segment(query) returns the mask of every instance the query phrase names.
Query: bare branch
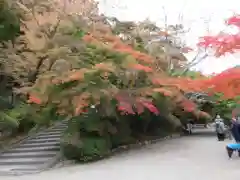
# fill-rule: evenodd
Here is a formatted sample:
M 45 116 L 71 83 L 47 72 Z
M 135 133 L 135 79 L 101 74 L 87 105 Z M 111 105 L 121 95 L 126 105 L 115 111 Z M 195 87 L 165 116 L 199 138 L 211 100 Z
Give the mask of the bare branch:
M 198 52 L 189 64 L 187 64 L 183 71 L 179 74 L 182 75 L 184 75 L 189 69 L 203 61 L 204 59 L 208 57 L 208 54 L 205 52 L 203 56 L 199 58 L 198 58 L 200 54 L 200 52 Z
M 60 12 L 57 18 L 57 22 L 54 26 L 52 32 L 51 30 L 48 37 L 51 38 L 49 39 L 53 38 L 53 37 L 56 33 L 61 21 L 61 15 Z M 68 0 L 64 0 L 63 8 L 62 9 L 62 13 L 64 13 L 65 15 L 66 11 L 66 3 L 67 5 L 66 1 Z

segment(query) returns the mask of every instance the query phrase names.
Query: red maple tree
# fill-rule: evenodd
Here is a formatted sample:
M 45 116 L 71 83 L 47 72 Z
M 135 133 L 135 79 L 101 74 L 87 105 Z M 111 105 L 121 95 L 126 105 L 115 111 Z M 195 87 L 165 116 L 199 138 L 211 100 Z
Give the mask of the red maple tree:
M 240 15 L 236 15 L 234 16 L 229 18 L 226 22 L 227 25 L 232 25 L 237 27 L 238 28 L 238 32 L 236 34 L 220 33 L 218 35 L 214 36 L 205 36 L 201 38 L 200 39 L 200 43 L 199 41 L 198 45 L 206 48 L 212 48 L 216 49 L 216 51 L 215 55 L 218 57 L 219 57 L 226 54 L 227 53 L 233 53 L 240 50 Z
M 199 43 L 197 44 L 200 46 L 207 48 L 211 48 L 215 49 L 215 56 L 218 57 L 225 55 L 227 54 L 225 53 L 234 53 L 239 52 L 240 48 L 240 15 L 235 15 L 226 20 L 226 24 L 235 26 L 238 28 L 238 32 L 235 34 L 219 33 L 218 35 L 214 36 L 205 36 L 201 38 Z M 214 92 L 222 93 L 223 94 L 223 98 L 228 99 L 233 99 L 238 96 L 240 96 L 240 68 L 236 67 L 235 68 L 231 68 L 224 71 L 218 74 L 216 74 L 210 78 L 200 83 L 204 86 L 201 87 L 206 91 L 209 91 L 210 95 Z

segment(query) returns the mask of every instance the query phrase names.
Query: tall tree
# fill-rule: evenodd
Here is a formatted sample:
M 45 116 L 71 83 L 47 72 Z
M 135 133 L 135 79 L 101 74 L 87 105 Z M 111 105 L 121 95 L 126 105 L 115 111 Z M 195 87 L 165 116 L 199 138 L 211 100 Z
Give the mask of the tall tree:
M 7 48 L 5 48 L 5 54 L 7 55 L 8 63 L 1 62 L 4 64 L 5 71 L 13 75 L 18 82 L 22 87 L 30 85 L 36 81 L 38 75 L 52 70 L 53 66 L 56 66 L 56 62 L 59 60 L 61 65 L 60 69 L 70 66 L 65 57 L 67 56 L 70 45 L 68 47 L 64 46 L 64 41 L 67 41 L 66 36 L 68 36 L 67 32 L 66 25 L 77 26 L 85 25 L 87 21 L 91 21 L 91 17 L 96 16 L 98 11 L 97 4 L 93 1 L 70 1 L 66 0 L 56 1 L 43 0 L 39 1 L 34 0 L 30 1 L 26 0 L 17 0 L 13 1 L 14 7 L 22 14 L 21 24 L 21 28 L 24 34 L 17 38 L 13 48 L 9 43 Z M 65 65 L 63 67 L 63 60 Z

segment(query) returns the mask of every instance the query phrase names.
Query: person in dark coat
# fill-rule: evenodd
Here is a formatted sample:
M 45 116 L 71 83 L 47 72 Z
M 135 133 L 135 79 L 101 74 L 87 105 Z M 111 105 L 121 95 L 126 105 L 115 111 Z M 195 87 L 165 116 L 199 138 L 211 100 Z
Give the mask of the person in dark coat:
M 231 131 L 232 135 L 236 142 L 235 144 L 230 144 L 226 146 L 227 151 L 229 158 L 231 158 L 234 151 L 238 151 L 239 158 L 240 156 L 240 121 L 239 117 L 233 117 L 231 123 Z
M 240 143 L 240 124 L 237 119 L 238 118 L 233 117 L 232 120 L 232 125 L 231 129 L 232 135 L 237 143 Z

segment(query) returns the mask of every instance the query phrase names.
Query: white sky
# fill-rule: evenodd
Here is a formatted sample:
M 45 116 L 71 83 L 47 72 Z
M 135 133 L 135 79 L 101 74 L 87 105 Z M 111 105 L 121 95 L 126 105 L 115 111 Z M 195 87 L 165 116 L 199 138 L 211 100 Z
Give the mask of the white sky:
M 224 25 L 224 20 L 235 13 L 240 13 L 240 0 L 222 0 L 224 1 L 216 0 L 167 0 L 165 1 L 157 0 L 99 0 L 100 2 L 100 10 L 105 14 L 110 16 L 114 16 L 121 20 L 132 20 L 139 21 L 144 19 L 149 18 L 154 21 L 160 26 L 163 22 L 164 13 L 168 15 L 168 24 L 179 23 L 178 16 L 181 12 L 183 15 L 183 22 L 184 26 L 191 29 L 186 38 L 188 43 L 192 47 L 194 47 L 197 41 L 199 36 L 207 35 L 207 28 L 209 25 L 210 33 L 216 33 L 227 28 Z M 233 66 L 240 65 L 240 54 L 234 55 L 228 55 L 225 57 L 217 59 L 213 57 L 209 57 L 200 64 L 196 69 L 208 74 L 214 72 L 216 73 L 220 72 L 228 68 Z M 188 55 L 189 59 L 195 54 L 192 53 Z M 210 18 L 210 23 L 204 23 L 204 21 L 209 21 Z M 164 12 L 162 7 L 166 10 Z

